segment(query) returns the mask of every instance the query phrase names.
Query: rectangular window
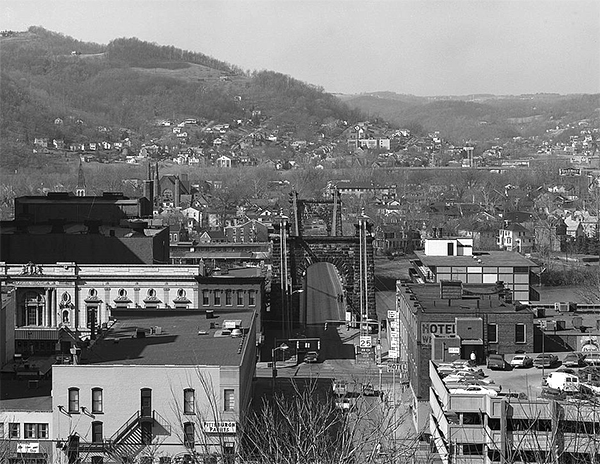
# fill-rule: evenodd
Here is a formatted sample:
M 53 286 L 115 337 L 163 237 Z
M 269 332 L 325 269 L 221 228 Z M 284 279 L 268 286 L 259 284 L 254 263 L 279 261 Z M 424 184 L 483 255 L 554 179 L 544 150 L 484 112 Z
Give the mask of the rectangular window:
M 489 325 L 488 323 L 488 342 L 491 343 L 498 343 L 498 325 L 494 323 L 490 323 Z
M 5 439 L 5 435 L 4 424 L 3 422 L 0 422 L 0 439 Z
M 243 290 L 238 290 L 237 293 L 237 306 L 242 306 L 244 305 Z
M 9 438 L 12 439 L 16 439 L 20 438 L 20 424 L 18 423 L 9 423 Z
M 221 290 L 215 290 L 214 293 L 214 305 L 216 306 L 220 306 L 221 304 Z
M 519 343 L 521 344 L 526 343 L 526 328 L 525 324 L 520 323 L 515 325 L 515 343 Z
M 249 290 L 249 306 L 255 306 L 256 304 L 256 291 L 254 290 Z
M 70 388 L 68 392 L 68 412 L 71 413 L 79 413 L 79 389 L 75 388 Z
M 226 290 L 225 293 L 225 302 L 226 306 L 231 306 L 232 304 L 232 291 L 230 290 Z
M 193 448 L 195 445 L 195 441 L 194 424 L 189 422 L 188 423 L 184 423 L 184 446 L 188 448 Z
M 49 439 L 49 424 L 45 423 L 39 423 L 41 424 L 37 424 L 37 438 L 40 439 Z
M 234 411 L 235 405 L 235 399 L 234 390 L 232 389 L 225 389 L 224 392 L 224 411 Z
M 36 439 L 37 437 L 37 424 L 28 423 L 24 423 L 24 433 L 23 438 L 26 439 Z
M 462 447 L 463 455 L 482 456 L 483 454 L 483 444 L 463 444 Z
M 203 290 L 202 297 L 202 302 L 203 306 L 208 306 L 209 304 L 209 291 L 207 290 Z
M 98 388 L 94 388 L 93 390 L 92 388 L 92 413 L 102 413 L 103 411 L 103 393 L 102 389 Z
M 184 392 L 184 414 L 194 414 L 194 390 L 192 389 L 185 389 Z

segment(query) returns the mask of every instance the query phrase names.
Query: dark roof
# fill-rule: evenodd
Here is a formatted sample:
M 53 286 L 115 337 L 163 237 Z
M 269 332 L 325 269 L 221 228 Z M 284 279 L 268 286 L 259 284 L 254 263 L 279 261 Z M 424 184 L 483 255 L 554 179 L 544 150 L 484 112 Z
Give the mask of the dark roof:
M 503 266 L 509 267 L 518 266 L 538 267 L 536 263 L 515 252 L 495 251 L 479 252 L 475 252 L 474 256 L 427 256 L 424 252 L 418 251 L 414 252 L 424 265 L 429 266 L 452 266 L 456 267 Z
M 97 341 L 85 356 L 82 355 L 82 364 L 110 365 L 220 365 L 239 366 L 248 343 L 257 343 L 254 339 L 250 340 L 247 333 L 255 321 L 253 312 L 215 312 L 215 318 L 207 319 L 204 310 L 175 315 L 157 316 L 152 317 L 146 310 L 143 317 L 122 319 L 117 321 L 101 340 Z M 240 338 L 233 338 L 229 336 L 219 336 L 225 320 L 240 320 L 245 336 Z M 161 327 L 161 334 L 150 334 L 150 327 Z M 142 338 L 136 338 L 137 331 L 143 331 L 146 336 Z M 210 329 L 210 323 L 215 323 L 218 329 Z
M 424 313 L 461 313 L 471 316 L 475 313 L 509 313 L 517 311 L 517 307 L 509 303 L 505 303 L 503 299 L 498 296 L 498 287 L 494 284 L 462 284 L 462 293 L 466 298 L 457 298 L 453 299 L 441 298 L 440 291 L 440 284 L 408 284 L 407 286 L 416 297 L 415 302 L 420 303 Z

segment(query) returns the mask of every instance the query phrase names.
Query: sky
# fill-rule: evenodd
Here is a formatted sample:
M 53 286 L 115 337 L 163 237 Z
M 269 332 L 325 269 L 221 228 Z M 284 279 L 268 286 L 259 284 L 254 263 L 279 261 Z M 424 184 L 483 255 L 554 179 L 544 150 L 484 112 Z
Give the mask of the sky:
M 556 93 L 600 93 L 600 0 L 176 0 L 1 0 L 0 5 L 0 30 L 24 31 L 30 26 L 39 26 L 85 41 L 106 44 L 115 38 L 130 37 L 202 53 L 248 70 L 273 70 L 324 88 L 327 92 L 347 94 L 384 91 L 425 96 L 442 95 Z

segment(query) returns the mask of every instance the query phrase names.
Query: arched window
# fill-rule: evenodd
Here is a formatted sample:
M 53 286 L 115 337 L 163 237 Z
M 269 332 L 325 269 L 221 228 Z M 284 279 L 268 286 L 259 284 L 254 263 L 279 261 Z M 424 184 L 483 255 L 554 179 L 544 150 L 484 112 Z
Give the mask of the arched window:
M 34 291 L 30 291 L 25 294 L 23 310 L 23 325 L 29 325 L 38 326 L 43 324 L 44 297 L 39 293 Z
M 91 423 L 92 427 L 92 442 L 95 443 L 102 443 L 103 441 L 103 423 L 99 421 L 95 421 Z
M 74 387 L 68 389 L 68 412 L 71 413 L 79 413 L 79 389 Z
M 184 446 L 187 448 L 194 448 L 195 444 L 195 432 L 194 423 L 190 422 L 188 422 L 183 424 L 184 432 Z
M 68 310 L 64 310 L 62 313 L 62 323 L 68 325 L 69 323 L 69 312 Z
M 190 388 L 188 388 L 184 390 L 184 414 L 194 414 L 194 407 L 195 399 L 194 395 L 195 395 L 194 389 Z
M 103 413 L 103 390 L 100 388 L 92 388 L 92 413 Z

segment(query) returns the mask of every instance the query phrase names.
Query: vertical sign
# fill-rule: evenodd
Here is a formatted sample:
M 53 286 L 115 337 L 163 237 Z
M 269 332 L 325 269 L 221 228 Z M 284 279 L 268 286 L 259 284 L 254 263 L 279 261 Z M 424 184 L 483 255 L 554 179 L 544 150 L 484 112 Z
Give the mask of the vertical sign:
M 395 310 L 387 310 L 388 326 L 388 333 L 390 345 L 388 353 L 389 358 L 397 359 L 399 356 L 399 312 Z

